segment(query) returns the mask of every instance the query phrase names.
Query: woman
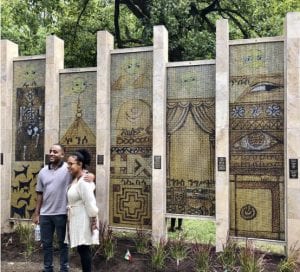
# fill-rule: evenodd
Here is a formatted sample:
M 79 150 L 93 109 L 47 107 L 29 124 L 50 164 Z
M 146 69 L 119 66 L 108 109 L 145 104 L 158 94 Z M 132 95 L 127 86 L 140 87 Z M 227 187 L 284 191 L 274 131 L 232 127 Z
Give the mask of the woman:
M 91 262 L 92 264 L 90 245 L 95 244 L 99 244 L 99 237 L 93 233 L 97 232 L 97 219 L 98 209 L 96 205 L 96 200 L 94 194 L 95 184 L 83 181 L 83 176 L 86 171 L 86 165 L 89 165 L 91 158 L 89 153 L 85 150 L 78 150 L 71 155 L 70 155 L 67 162 L 69 171 L 73 177 L 73 181 L 69 187 L 67 194 L 68 204 L 68 228 L 66 237 L 69 243 L 71 248 L 76 247 L 81 259 L 81 263 L 83 272 L 91 272 Z

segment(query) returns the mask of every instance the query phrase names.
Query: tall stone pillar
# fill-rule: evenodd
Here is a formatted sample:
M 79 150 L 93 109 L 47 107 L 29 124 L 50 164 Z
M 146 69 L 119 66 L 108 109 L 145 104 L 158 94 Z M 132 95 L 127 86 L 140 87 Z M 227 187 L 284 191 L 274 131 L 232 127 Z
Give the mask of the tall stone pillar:
M 300 179 L 299 170 L 300 150 L 299 146 L 300 132 L 300 13 L 293 12 L 295 13 L 288 13 L 286 17 L 285 30 L 285 163 L 286 169 L 285 173 L 286 189 L 286 220 L 286 237 L 288 253 L 291 253 L 291 249 L 298 242 L 298 247 L 300 247 L 300 207 L 299 203 L 300 197 Z
M 0 157 L 0 167 L 1 175 L 0 173 L 1 180 L 0 184 L 1 200 L 1 228 L 2 232 L 6 232 L 8 225 L 7 223 L 10 216 L 10 204 L 11 190 L 12 156 L 13 137 L 12 134 L 12 109 L 13 87 L 13 58 L 18 56 L 18 45 L 8 40 L 1 40 L 1 104 L 0 127 L 1 142 Z
M 216 116 L 215 147 L 215 160 L 216 169 L 215 173 L 216 189 L 216 251 L 222 251 L 223 246 L 226 242 L 229 230 L 229 153 L 229 37 L 228 20 L 217 20 L 216 45 L 216 100 L 215 105 L 216 109 L 215 112 Z M 217 168 L 221 162 L 225 168 L 219 169 Z
M 166 209 L 166 105 L 167 93 L 166 89 L 167 75 L 166 65 L 168 61 L 168 32 L 164 26 L 154 26 L 154 38 L 153 61 L 153 154 L 152 177 L 152 237 L 155 242 L 157 242 L 166 236 L 166 221 L 165 217 Z
M 110 50 L 113 50 L 114 44 L 114 38 L 108 31 L 99 31 L 97 34 L 97 90 L 96 129 L 97 134 L 96 145 L 97 162 L 96 169 L 96 176 L 97 180 L 96 185 L 96 198 L 99 209 L 99 218 L 104 222 L 109 223 L 109 196 L 110 174 L 110 71 L 111 59 Z
M 45 149 L 45 153 L 47 153 L 52 145 L 59 142 L 59 70 L 64 68 L 64 41 L 53 35 L 47 37 L 46 42 L 46 64 L 45 87 L 45 144 L 44 142 Z

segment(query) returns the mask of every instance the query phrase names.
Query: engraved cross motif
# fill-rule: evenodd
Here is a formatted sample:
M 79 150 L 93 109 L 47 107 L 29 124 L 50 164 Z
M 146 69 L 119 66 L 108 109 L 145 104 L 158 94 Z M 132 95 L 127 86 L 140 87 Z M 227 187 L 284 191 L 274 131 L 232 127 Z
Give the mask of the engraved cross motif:
M 124 203 L 124 207 L 128 212 L 129 215 L 135 215 L 137 210 L 141 208 L 141 201 L 140 201 L 137 199 L 136 199 L 135 195 L 129 195 L 129 197 L 128 202 L 126 202 Z
M 114 159 L 111 163 L 112 163 L 112 167 L 114 167 L 115 171 L 116 174 L 120 174 L 125 172 L 126 174 L 127 165 L 127 161 L 123 159 L 120 155 L 116 155 Z

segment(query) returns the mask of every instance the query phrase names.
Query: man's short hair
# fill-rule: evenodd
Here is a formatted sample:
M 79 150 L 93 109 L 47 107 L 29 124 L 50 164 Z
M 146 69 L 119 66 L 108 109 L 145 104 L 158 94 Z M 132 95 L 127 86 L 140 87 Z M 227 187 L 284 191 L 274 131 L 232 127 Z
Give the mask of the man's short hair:
M 52 145 L 54 145 L 59 146 L 63 152 L 64 154 L 65 152 L 65 148 L 62 144 L 58 143 L 56 143 Z

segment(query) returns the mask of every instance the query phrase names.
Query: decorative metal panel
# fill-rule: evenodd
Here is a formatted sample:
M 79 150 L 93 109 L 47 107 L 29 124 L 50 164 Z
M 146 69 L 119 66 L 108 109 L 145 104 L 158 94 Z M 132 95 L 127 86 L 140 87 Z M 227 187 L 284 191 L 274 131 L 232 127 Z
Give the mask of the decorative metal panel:
M 110 224 L 123 227 L 135 227 L 143 225 L 145 229 L 151 227 L 151 214 L 152 210 L 151 205 L 152 161 L 152 56 L 152 52 L 140 52 L 136 53 L 113 54 L 111 61 L 111 164 L 110 187 Z
M 83 148 L 90 152 L 92 159 L 88 170 L 95 174 L 96 168 L 96 91 L 96 72 L 73 72 L 71 73 L 60 73 L 60 130 L 59 134 L 60 139 L 60 143 L 64 145 L 66 149 L 65 157 L 67 158 L 70 153 Z
M 231 234 L 237 236 L 284 240 L 284 117 L 284 53 L 283 42 L 272 42 L 243 45 L 230 46 L 230 151 L 230 189 L 231 207 L 230 226 Z
M 13 136 L 14 142 L 13 146 L 12 169 L 11 192 L 11 218 L 31 218 L 35 208 L 36 198 L 35 187 L 38 174 L 43 165 L 44 155 L 44 122 L 45 100 L 45 59 L 33 60 L 15 61 L 13 65 Z
M 167 127 L 167 213 L 211 216 L 215 215 L 215 182 L 214 175 L 215 169 L 214 165 L 215 145 L 215 65 L 205 65 L 168 68 Z

